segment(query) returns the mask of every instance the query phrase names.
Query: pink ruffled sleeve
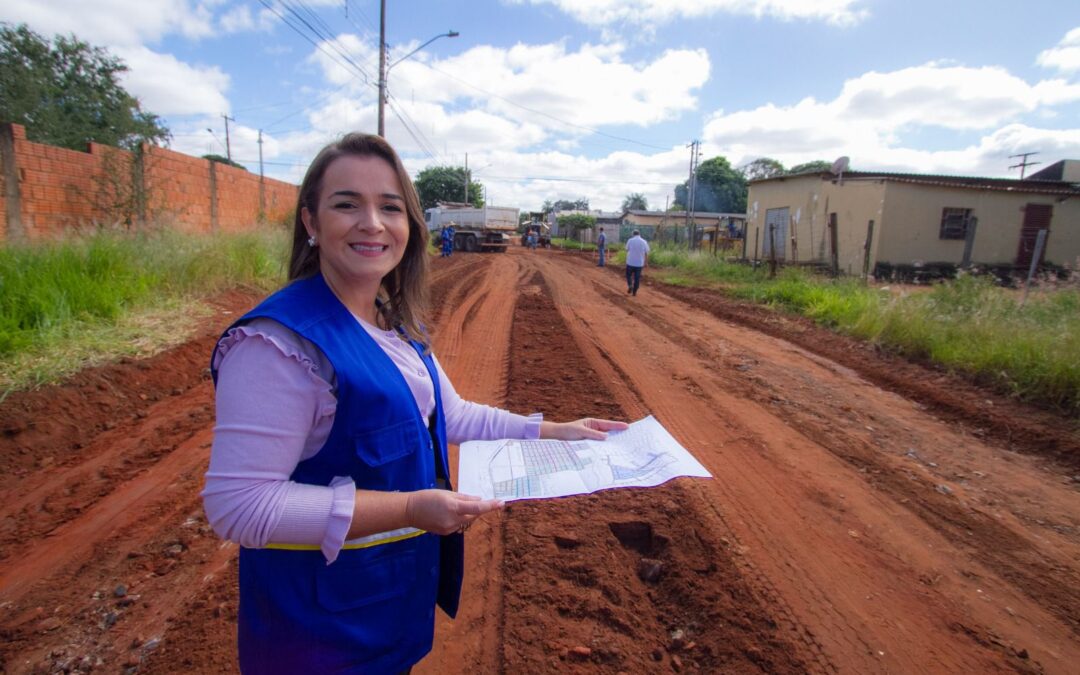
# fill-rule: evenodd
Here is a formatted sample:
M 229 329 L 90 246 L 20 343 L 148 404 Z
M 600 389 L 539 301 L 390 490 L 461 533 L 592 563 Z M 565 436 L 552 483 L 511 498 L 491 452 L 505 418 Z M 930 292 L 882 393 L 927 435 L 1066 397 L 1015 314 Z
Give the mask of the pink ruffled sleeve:
M 336 407 L 331 385 L 319 371 L 321 354 L 304 353 L 316 349 L 276 323 L 264 320 L 233 329 L 222 341 L 218 356 L 217 419 L 203 499 L 208 519 L 218 535 L 247 547 L 260 548 L 272 543 L 318 545 L 329 563 L 335 561 L 351 526 L 356 487 L 349 477 L 336 477 L 329 486 L 299 484 L 288 480 L 300 461 L 317 453 L 329 433 Z
M 502 409 L 462 399 L 436 359 L 436 366 L 440 382 L 440 386 L 447 428 L 448 443 L 457 444 L 473 440 L 494 440 L 506 438 L 525 439 L 533 440 L 539 438 L 540 428 L 543 418 L 542 413 L 534 413 L 527 416 L 513 413 Z

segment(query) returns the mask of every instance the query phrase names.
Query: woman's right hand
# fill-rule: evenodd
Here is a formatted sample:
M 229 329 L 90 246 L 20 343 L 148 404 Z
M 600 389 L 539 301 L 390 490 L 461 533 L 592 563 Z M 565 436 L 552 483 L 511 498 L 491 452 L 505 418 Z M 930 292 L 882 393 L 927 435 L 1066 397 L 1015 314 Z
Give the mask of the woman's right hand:
M 429 489 L 407 493 L 406 517 L 410 526 L 436 534 L 445 535 L 464 530 L 477 518 L 487 513 L 503 509 L 504 502 L 497 500 L 485 500 L 478 497 L 440 489 Z

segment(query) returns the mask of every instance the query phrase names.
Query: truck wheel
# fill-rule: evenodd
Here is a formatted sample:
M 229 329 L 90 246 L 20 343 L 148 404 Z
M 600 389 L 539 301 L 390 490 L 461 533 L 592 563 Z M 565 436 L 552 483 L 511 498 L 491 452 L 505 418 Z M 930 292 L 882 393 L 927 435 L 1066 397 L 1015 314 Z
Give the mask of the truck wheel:
M 477 249 L 477 244 L 475 236 L 469 235 L 465 237 L 462 248 L 467 252 L 475 252 Z

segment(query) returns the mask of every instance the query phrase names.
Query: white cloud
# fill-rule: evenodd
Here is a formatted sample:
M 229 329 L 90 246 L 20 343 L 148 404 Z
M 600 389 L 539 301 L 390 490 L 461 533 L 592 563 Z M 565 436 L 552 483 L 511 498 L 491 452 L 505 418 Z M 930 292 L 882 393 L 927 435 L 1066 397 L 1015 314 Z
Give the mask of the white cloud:
M 1054 47 L 1040 53 L 1037 58 L 1037 63 L 1042 66 L 1056 69 L 1064 73 L 1080 71 L 1080 26 L 1069 31 L 1063 39 Z
M 487 46 L 475 47 L 458 56 L 436 61 L 408 59 L 393 69 L 388 86 L 395 95 L 446 104 L 467 102 L 485 108 L 488 112 L 522 122 L 526 121 L 565 133 L 573 130 L 566 124 L 593 127 L 617 124 L 647 125 L 673 119 L 697 106 L 696 92 L 709 79 L 710 63 L 705 50 L 668 50 L 650 62 L 632 64 L 621 61 L 621 45 L 584 45 L 576 51 L 568 51 L 563 44 L 531 45 L 518 44 L 506 50 Z
M 257 16 L 252 14 L 251 9 L 248 5 L 238 5 L 219 17 L 219 24 L 224 33 L 234 33 L 250 31 L 270 32 L 278 18 L 269 9 L 262 9 Z
M 645 26 L 671 22 L 678 19 L 699 19 L 722 13 L 753 16 L 757 18 L 768 17 L 784 20 L 822 21 L 833 25 L 846 26 L 857 24 L 868 15 L 868 11 L 859 7 L 861 0 L 528 0 L 533 4 L 552 4 L 581 23 L 592 26 L 605 26 L 617 23 L 624 23 Z M 509 0 L 516 4 L 526 0 Z
M 849 154 L 858 168 L 959 172 L 989 171 L 1000 176 L 1003 168 L 997 160 L 1002 151 L 1020 149 L 1024 142 L 1036 142 L 1078 154 L 1071 138 L 1080 131 L 1037 130 L 1014 122 L 1025 114 L 1047 112 L 1047 107 L 1080 100 L 1080 87 L 1055 79 L 1031 85 L 999 68 L 972 68 L 931 64 L 885 73 L 871 72 L 846 82 L 836 99 L 822 102 L 809 97 L 791 106 L 764 105 L 752 110 L 713 114 L 705 126 L 706 144 L 738 164 L 765 155 L 788 164 Z M 927 152 L 903 147 L 904 132 L 934 128 L 962 131 L 990 131 L 976 146 L 954 151 Z
M 25 22 L 32 29 L 46 37 L 56 34 L 76 34 L 79 38 L 96 45 L 131 46 L 157 41 L 166 35 L 175 33 L 194 39 L 213 36 L 212 3 L 183 0 L 98 0 L 91 9 L 82 0 L 6 0 L 0 7 L 0 20 L 16 23 Z
M 130 70 L 121 77 L 123 86 L 141 101 L 143 109 L 161 115 L 215 114 L 228 113 L 230 105 L 225 93 L 229 85 L 229 76 L 216 67 L 203 67 L 193 66 L 178 60 L 173 55 L 157 53 L 145 47 L 115 48 L 114 52 L 127 63 Z
M 705 50 L 669 50 L 646 63 L 624 64 L 621 45 L 586 45 L 570 53 L 563 44 L 533 45 L 518 44 L 506 49 L 480 45 L 449 59 L 433 60 L 423 51 L 396 65 L 387 77 L 391 103 L 386 112 L 386 128 L 405 151 L 433 150 L 436 155 L 464 153 L 479 147 L 526 148 L 542 142 L 570 142 L 571 148 L 589 129 L 617 124 L 647 125 L 673 119 L 697 106 L 695 93 L 709 78 L 710 64 Z M 308 117 L 315 129 L 337 133 L 346 129 L 375 129 L 377 51 L 373 45 L 354 35 L 342 35 L 309 56 L 329 82 L 343 88 L 337 95 L 313 108 Z M 418 42 L 397 46 L 391 56 L 391 63 L 416 48 Z M 393 111 L 403 111 L 409 120 L 408 129 Z M 450 139 L 434 149 L 429 139 Z M 368 80 L 357 74 L 358 67 L 368 74 Z M 346 55 L 357 66 L 347 66 Z

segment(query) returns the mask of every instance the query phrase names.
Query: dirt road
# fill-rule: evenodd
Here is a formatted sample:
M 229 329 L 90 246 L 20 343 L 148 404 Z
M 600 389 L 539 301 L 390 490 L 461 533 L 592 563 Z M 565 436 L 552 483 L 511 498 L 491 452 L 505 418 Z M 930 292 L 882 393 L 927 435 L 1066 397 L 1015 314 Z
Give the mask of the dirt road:
M 939 372 L 892 359 L 806 324 L 696 291 L 647 283 L 637 297 L 628 297 L 618 269 L 598 269 L 587 259 L 560 252 L 513 249 L 506 255 L 464 255 L 434 261 L 435 350 L 463 396 L 525 412 L 544 410 L 550 418 L 655 416 L 713 473 L 714 479 L 680 479 L 649 490 L 621 490 L 553 501 L 520 503 L 469 530 L 465 600 L 458 621 L 439 621 L 436 647 L 417 672 L 1074 672 L 1080 653 L 1080 435 L 1074 423 L 1007 401 Z M 211 440 L 213 398 L 205 364 L 217 332 L 255 298 L 235 293 L 220 299 L 220 311 L 201 338 L 149 360 L 86 371 L 64 386 L 10 397 L 0 405 L 0 671 L 234 672 L 236 550 L 209 531 L 198 496 Z

